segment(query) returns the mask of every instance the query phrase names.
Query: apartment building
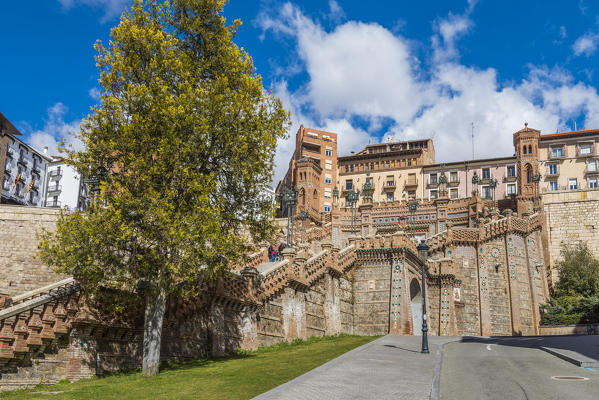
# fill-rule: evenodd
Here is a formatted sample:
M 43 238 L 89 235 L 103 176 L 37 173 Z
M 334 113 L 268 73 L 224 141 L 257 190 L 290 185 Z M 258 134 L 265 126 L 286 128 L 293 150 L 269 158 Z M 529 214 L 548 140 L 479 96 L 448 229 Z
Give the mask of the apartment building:
M 434 145 L 431 139 L 420 140 L 393 142 L 369 145 L 358 153 L 338 158 L 338 164 L 339 176 L 337 182 L 340 194 L 343 199 L 342 203 L 347 203 L 346 198 L 347 193 L 357 190 L 363 191 L 364 185 L 369 182 L 373 191 L 371 201 L 376 202 L 390 202 L 410 199 L 414 197 L 420 199 L 424 198 L 424 179 L 421 166 L 434 163 L 435 159 Z M 357 205 L 361 205 L 365 200 L 361 197 Z
M 65 163 L 63 159 L 56 158 L 48 163 L 47 170 L 46 188 L 44 202 L 44 207 L 56 207 L 83 210 L 87 206 L 88 198 L 88 185 L 84 183 L 81 175 L 71 166 Z
M 537 194 L 573 191 L 585 189 L 597 189 L 599 185 L 599 130 L 588 130 L 557 133 L 542 135 L 540 131 L 526 126 L 514 134 L 514 144 L 522 177 L 520 183 L 522 194 L 531 196 Z
M 423 172 L 425 180 L 425 199 L 432 200 L 439 198 L 443 186 L 441 182 L 446 181 L 445 188 L 447 196 L 453 200 L 471 197 L 474 190 L 482 199 L 493 199 L 493 190 L 495 200 L 502 200 L 517 195 L 517 158 L 515 157 L 493 158 L 428 165 L 423 167 Z
M 49 160 L 47 156 L 39 152 L 28 145 L 17 137 L 22 134 L 0 113 L 0 121 L 2 133 L 0 140 L 1 152 L 0 165 L 2 165 L 2 181 L 1 202 L 7 204 L 15 204 L 33 206 L 41 206 L 43 202 L 43 194 L 46 171 L 46 165 Z
M 337 134 L 330 132 L 307 128 L 302 125 L 296 134 L 296 144 L 294 153 L 289 163 L 289 167 L 284 179 L 279 182 L 276 189 L 276 193 L 279 197 L 286 188 L 296 188 L 298 192 L 298 201 L 297 214 L 302 211 L 306 211 L 313 220 L 320 220 L 323 213 L 330 213 L 332 208 L 334 183 L 337 176 Z M 279 216 L 287 216 L 286 206 L 283 201 L 279 210 Z

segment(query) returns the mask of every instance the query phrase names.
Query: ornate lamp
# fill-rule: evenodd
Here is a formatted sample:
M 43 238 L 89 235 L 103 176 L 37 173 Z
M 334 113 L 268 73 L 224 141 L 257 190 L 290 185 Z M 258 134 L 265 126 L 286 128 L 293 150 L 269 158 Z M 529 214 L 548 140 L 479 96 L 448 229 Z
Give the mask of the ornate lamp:
M 423 317 L 422 326 L 422 342 L 421 353 L 425 354 L 429 353 L 427 333 L 428 331 L 427 325 L 426 310 L 426 261 L 428 253 L 429 247 L 423 240 L 418 244 L 417 249 L 422 262 L 421 269 L 422 293 L 422 313 Z

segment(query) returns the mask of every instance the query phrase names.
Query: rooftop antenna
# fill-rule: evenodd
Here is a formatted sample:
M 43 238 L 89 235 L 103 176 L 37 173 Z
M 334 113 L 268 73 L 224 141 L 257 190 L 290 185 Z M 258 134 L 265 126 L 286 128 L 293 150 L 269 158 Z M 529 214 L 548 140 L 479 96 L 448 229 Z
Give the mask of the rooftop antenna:
M 474 124 L 475 123 L 471 122 L 471 132 L 472 150 L 472 158 L 474 161 L 474 154 L 475 156 L 474 149 Z

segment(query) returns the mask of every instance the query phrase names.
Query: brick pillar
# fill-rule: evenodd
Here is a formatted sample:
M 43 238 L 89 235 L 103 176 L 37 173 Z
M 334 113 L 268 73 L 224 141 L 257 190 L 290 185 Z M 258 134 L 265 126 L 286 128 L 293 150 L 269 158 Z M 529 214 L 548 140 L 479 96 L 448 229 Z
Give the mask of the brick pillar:
M 489 276 L 488 276 L 490 264 L 484 262 L 485 255 L 484 253 L 489 250 L 484 245 L 480 245 L 477 249 L 478 284 L 480 312 L 480 334 L 483 336 L 489 336 L 492 334 L 491 323 L 489 292 Z
M 15 340 L 13 346 L 13 348 L 15 355 L 21 357 L 29 351 L 29 347 L 27 346 L 27 342 L 26 337 L 28 333 L 27 322 L 27 315 L 23 314 L 19 314 L 16 318 L 14 329 Z
M 516 268 L 518 267 L 516 261 L 510 256 L 513 252 L 513 235 L 508 235 L 507 240 L 507 254 L 508 276 L 510 303 L 512 326 L 512 335 L 522 335 L 520 304 L 519 298 L 520 292 L 517 280 L 517 272 Z
M 258 335 L 257 312 L 254 307 L 245 307 L 240 313 L 241 320 L 240 323 L 242 339 L 240 347 L 245 349 L 254 350 L 258 348 Z M 246 267 L 241 272 L 242 277 L 248 282 L 248 289 L 250 292 L 250 297 L 256 298 L 256 291 L 258 283 L 259 271 L 255 268 Z
M 15 316 L 4 319 L 0 331 L 0 366 L 4 365 L 14 358 L 14 354 L 12 344 L 15 338 L 13 330 L 13 326 L 15 321 Z
M 55 303 L 51 302 L 45 305 L 43 314 L 42 319 L 42 326 L 41 336 L 42 340 L 47 346 L 51 341 L 55 339 L 54 329 L 53 329 L 56 319 L 54 315 L 53 310 Z

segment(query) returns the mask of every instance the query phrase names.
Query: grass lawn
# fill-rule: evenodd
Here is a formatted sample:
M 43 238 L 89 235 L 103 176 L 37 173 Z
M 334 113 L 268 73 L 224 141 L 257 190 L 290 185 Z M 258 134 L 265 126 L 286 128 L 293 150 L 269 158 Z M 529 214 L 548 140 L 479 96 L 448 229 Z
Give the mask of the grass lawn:
M 40 386 L 34 389 L 0 393 L 0 399 L 130 399 L 217 399 L 221 400 L 238 399 L 249 399 L 296 377 L 354 348 L 374 340 L 376 337 L 342 335 L 331 337 L 311 338 L 306 341 L 298 341 L 291 343 L 284 343 L 244 354 L 209 360 L 200 360 L 178 364 L 171 364 L 165 367 L 157 377 L 146 377 L 137 372 L 84 380 L 74 383 Z M 53 392 L 65 391 L 57 394 L 33 394 L 42 391 Z

